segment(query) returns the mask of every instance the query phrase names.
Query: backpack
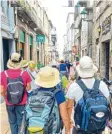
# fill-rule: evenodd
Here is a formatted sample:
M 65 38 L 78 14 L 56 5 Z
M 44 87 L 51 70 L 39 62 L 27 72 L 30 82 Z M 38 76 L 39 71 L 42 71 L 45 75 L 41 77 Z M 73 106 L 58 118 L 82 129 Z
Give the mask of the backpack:
M 31 78 L 32 79 L 31 84 L 31 89 L 33 90 L 37 88 L 37 85 L 35 83 L 35 78 L 29 70 L 27 70 L 27 71 Z
M 74 117 L 76 128 L 83 132 L 90 133 L 97 133 L 102 132 L 105 128 L 107 119 L 110 119 L 111 114 L 110 105 L 107 99 L 99 89 L 100 81 L 96 79 L 94 85 L 92 89 L 88 89 L 85 85 L 82 80 L 78 80 L 77 83 L 80 86 L 84 93 L 82 98 L 80 99 L 75 108 L 75 112 Z
M 58 106 L 57 102 L 55 98 L 55 94 L 61 91 L 55 88 L 51 91 L 52 90 L 48 91 L 46 89 L 42 88 L 38 89 L 35 89 L 33 92 L 32 96 L 30 97 L 29 98 L 28 102 L 26 106 L 26 115 L 27 129 L 32 132 L 29 133 L 35 133 L 35 134 L 39 131 L 37 131 L 40 127 L 43 132 L 43 134 L 59 134 L 61 133 L 61 129 L 62 123 L 60 119 L 59 109 Z
M 16 105 L 20 103 L 21 103 L 22 99 L 23 101 L 24 91 L 25 91 L 24 88 L 24 84 L 22 78 L 23 70 L 20 75 L 20 76 L 14 79 L 10 78 L 9 77 L 6 71 L 5 70 L 5 74 L 7 78 L 7 98 L 8 102 L 14 105 Z

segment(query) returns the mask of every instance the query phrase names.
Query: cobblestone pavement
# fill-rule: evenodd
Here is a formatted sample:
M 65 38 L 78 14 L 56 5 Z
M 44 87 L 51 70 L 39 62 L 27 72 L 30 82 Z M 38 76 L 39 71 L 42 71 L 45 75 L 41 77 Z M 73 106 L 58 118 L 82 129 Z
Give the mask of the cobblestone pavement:
M 1 134 L 11 134 L 9 125 L 8 120 L 7 114 L 6 110 L 5 103 L 1 103 L 3 104 L 0 104 L 1 108 L 0 112 L 1 118 Z M 103 134 L 110 134 L 108 131 L 108 130 L 107 128 Z M 65 134 L 65 132 L 63 129 L 63 134 Z
M 10 127 L 9 126 L 7 114 L 6 109 L 5 103 L 1 103 L 3 104 L 0 104 L 1 108 L 0 112 L 1 118 L 1 134 L 11 134 L 10 131 Z

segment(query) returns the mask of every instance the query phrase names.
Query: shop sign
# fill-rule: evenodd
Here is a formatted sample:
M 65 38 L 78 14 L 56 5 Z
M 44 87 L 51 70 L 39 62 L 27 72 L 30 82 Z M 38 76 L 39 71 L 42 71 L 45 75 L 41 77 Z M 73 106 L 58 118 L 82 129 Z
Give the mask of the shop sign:
M 76 55 L 78 54 L 78 49 L 76 45 L 74 47 L 73 45 L 72 53 Z
M 109 31 L 110 33 L 111 27 L 111 16 L 109 16 L 103 21 L 102 26 L 102 35 L 106 35 Z
M 39 35 L 36 35 L 36 41 L 42 43 L 46 42 L 45 41 L 45 35 L 41 35 L 43 34 Z

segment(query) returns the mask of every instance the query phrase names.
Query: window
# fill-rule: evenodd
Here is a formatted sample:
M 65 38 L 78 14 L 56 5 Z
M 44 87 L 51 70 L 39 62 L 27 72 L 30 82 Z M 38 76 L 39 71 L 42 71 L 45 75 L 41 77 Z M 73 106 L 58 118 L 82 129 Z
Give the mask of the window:
M 23 43 L 25 43 L 25 32 L 21 31 L 20 30 L 19 37 L 19 41 Z
M 5 10 L 3 0 L 1 2 L 2 12 L 5 13 Z
M 29 45 L 33 45 L 33 38 L 30 34 L 29 39 Z

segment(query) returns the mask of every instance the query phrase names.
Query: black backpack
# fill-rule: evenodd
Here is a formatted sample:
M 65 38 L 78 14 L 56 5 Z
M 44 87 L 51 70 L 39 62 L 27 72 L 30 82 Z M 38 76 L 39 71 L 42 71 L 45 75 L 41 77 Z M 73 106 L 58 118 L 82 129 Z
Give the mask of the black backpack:
M 5 70 L 5 74 L 7 78 L 7 99 L 9 103 L 16 105 L 20 103 L 21 103 L 21 101 L 23 100 L 24 90 L 25 92 L 24 88 L 24 84 L 22 78 L 23 70 L 20 75 L 20 76 L 14 79 L 10 78 L 9 77 L 6 71 Z
M 98 134 L 104 130 L 106 126 L 106 121 L 111 119 L 110 118 L 111 114 L 110 105 L 107 99 L 99 89 L 100 81 L 96 79 L 94 85 L 92 89 L 88 89 L 85 84 L 84 84 L 82 80 L 78 80 L 77 83 L 80 86 L 84 93 L 82 98 L 77 104 L 75 108 L 75 113 L 74 117 L 76 128 L 84 132 L 89 133 L 98 133 Z

